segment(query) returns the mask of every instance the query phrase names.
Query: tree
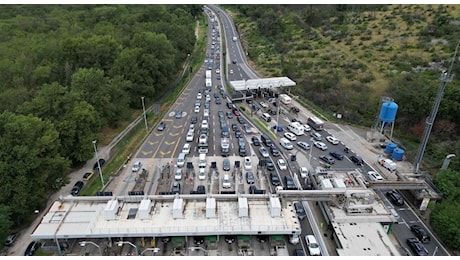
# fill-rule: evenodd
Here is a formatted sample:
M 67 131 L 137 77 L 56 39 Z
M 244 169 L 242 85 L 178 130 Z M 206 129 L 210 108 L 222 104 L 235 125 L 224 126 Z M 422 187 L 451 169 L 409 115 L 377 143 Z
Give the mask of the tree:
M 8 205 L 11 212 L 11 216 L 17 226 L 28 218 L 34 210 L 43 206 L 47 193 L 50 189 L 51 184 L 55 183 L 57 179 L 65 177 L 69 169 L 69 162 L 59 154 L 60 149 L 59 134 L 49 120 L 43 120 L 31 115 L 19 115 L 9 112 L 0 113 L 0 171 L 2 174 L 2 182 L 0 182 L 0 205 Z

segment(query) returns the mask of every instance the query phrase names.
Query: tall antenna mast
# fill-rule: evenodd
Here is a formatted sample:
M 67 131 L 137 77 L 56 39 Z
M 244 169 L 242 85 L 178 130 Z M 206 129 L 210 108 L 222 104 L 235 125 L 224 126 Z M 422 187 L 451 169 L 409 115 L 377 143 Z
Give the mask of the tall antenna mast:
M 419 169 L 426 147 L 436 115 L 447 83 L 451 82 L 453 78 L 452 69 L 456 58 L 457 50 L 459 46 L 460 42 L 458 42 L 455 51 L 454 56 L 451 62 L 450 66 L 448 70 L 444 70 L 441 72 L 440 79 L 441 83 L 438 89 L 437 95 L 430 115 L 426 121 L 426 127 L 424 131 L 423 137 L 417 153 L 414 165 L 415 169 L 415 173 L 419 173 Z

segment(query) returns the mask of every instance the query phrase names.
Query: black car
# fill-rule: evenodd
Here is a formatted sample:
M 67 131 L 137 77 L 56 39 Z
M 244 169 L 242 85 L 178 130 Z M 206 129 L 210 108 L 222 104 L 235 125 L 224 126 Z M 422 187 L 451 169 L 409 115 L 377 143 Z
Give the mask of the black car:
M 304 256 L 306 255 L 304 251 L 302 250 L 304 249 L 295 249 L 294 252 L 294 256 Z
M 239 154 L 242 158 L 243 157 L 247 156 L 247 152 L 245 147 L 244 146 L 240 146 L 239 149 Z
M 285 177 L 284 175 L 285 186 L 287 190 L 295 190 L 297 189 L 292 177 L 288 175 L 286 175 Z
M 390 191 L 386 192 L 386 195 L 394 205 L 401 206 L 404 204 L 404 200 L 403 198 L 398 192 L 394 191 Z
M 264 143 L 267 147 L 271 147 L 273 146 L 273 142 L 271 140 L 267 135 L 263 134 L 262 136 L 261 134 L 261 139 L 262 143 Z
M 204 185 L 198 185 L 197 188 L 197 194 L 206 194 L 205 187 Z
M 236 239 L 236 236 L 230 235 L 228 235 L 224 237 L 225 242 L 227 242 L 229 244 L 235 243 Z
M 24 256 L 30 256 L 34 255 L 36 250 L 41 247 L 41 243 L 37 241 L 32 241 L 27 247 L 24 253 Z
M 227 111 L 226 114 L 226 115 L 228 119 L 232 119 L 233 118 L 233 114 L 231 112 Z
M 236 129 L 235 132 L 235 137 L 237 138 L 241 138 L 242 137 L 242 133 L 240 129 Z
M 422 226 L 415 224 L 410 226 L 411 231 L 414 233 L 419 240 L 420 242 L 425 243 L 429 243 L 430 241 L 430 237 L 428 233 Z
M 273 162 L 270 160 L 266 160 L 266 164 L 267 170 L 271 171 L 275 170 L 275 166 Z
M 98 162 L 95 163 L 93 167 L 94 172 L 95 171 L 99 171 L 99 165 L 100 163 L 101 170 L 106 161 L 104 160 L 106 159 L 101 159 L 103 158 L 99 159 L 99 164 L 98 163 Z
M 173 183 L 173 184 L 171 192 L 174 194 L 176 194 L 180 193 L 180 183 L 176 181 Z
M 160 123 L 157 128 L 158 131 L 163 131 L 165 128 L 165 123 L 164 122 L 160 122 Z
M 73 196 L 77 196 L 83 187 L 84 185 L 85 184 L 81 181 L 77 181 L 74 185 L 71 191 L 71 193 Z
M 262 243 L 267 242 L 269 238 L 268 235 L 257 235 L 256 238 L 258 242 Z
M 271 151 L 272 155 L 277 157 L 280 156 L 280 152 L 279 151 L 275 146 L 271 146 L 270 149 L 270 153 Z
M 356 155 L 352 155 L 351 157 L 350 155 L 350 160 L 354 163 L 359 166 L 363 166 L 364 163 L 362 158 L 361 157 Z
M 254 146 L 260 146 L 260 140 L 255 136 L 254 135 L 251 139 Z
M 255 194 L 257 190 L 257 187 L 254 185 L 250 185 L 249 188 L 249 193 L 251 194 Z
M 307 216 L 304 208 L 301 202 L 294 202 L 294 208 L 299 219 L 300 220 L 302 220 L 306 218 Z
M 246 180 L 248 184 L 254 184 L 255 181 L 253 172 L 248 171 L 247 173 L 246 171 Z
M 192 116 L 191 119 L 191 124 L 196 124 L 197 122 L 197 116 Z
M 243 117 L 239 115 L 238 117 L 237 115 L 237 119 L 239 123 L 243 124 L 244 122 L 244 121 Z
M 7 236 L 7 239 L 6 239 L 4 244 L 5 246 L 9 246 L 13 245 L 16 240 L 19 237 L 20 233 L 21 232 L 15 232 Z
M 407 244 L 413 253 L 418 256 L 428 256 L 428 251 L 422 243 L 416 238 L 408 238 L 406 241 Z
M 279 177 L 276 172 L 271 172 L 270 175 L 270 177 L 272 185 L 277 186 L 281 185 L 281 182 Z

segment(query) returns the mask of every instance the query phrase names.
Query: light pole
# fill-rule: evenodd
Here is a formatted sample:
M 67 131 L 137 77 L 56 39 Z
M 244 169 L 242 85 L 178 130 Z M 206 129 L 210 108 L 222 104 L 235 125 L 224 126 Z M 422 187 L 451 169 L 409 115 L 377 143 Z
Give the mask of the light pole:
M 146 251 L 153 251 L 154 253 L 155 254 L 159 252 L 160 250 L 160 248 L 147 248 L 140 253 L 141 257 Z
M 144 98 L 143 96 L 141 97 L 142 101 L 143 113 L 145 124 L 147 134 L 149 130 L 148 131 L 148 126 L 146 116 L 146 114 L 144 102 Z
M 137 246 L 132 243 L 129 241 L 118 241 L 117 244 L 120 247 L 124 245 L 122 244 L 128 244 L 135 248 L 136 254 L 137 255 L 139 256 L 139 252 Z
M 98 154 L 97 153 L 96 144 L 96 140 L 94 140 L 92 141 L 94 149 L 97 162 L 98 166 L 98 168 L 101 180 L 102 186 L 103 188 L 105 185 L 102 173 L 101 166 L 99 160 Z
M 103 255 L 102 252 L 101 247 L 97 244 L 91 241 L 80 241 L 79 243 L 81 247 L 85 247 L 87 245 L 85 244 L 90 244 L 98 248 L 101 256 Z

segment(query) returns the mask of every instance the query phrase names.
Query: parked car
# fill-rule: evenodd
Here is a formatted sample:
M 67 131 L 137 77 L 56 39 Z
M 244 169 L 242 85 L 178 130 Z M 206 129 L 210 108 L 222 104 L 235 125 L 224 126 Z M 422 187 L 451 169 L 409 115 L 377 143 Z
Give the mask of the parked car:
M 204 185 L 198 185 L 197 188 L 197 194 L 206 194 L 206 193 L 205 189 L 206 190 Z
M 294 202 L 294 208 L 296 212 L 297 216 L 300 219 L 298 220 L 302 220 L 306 218 L 307 216 L 304 208 L 301 202 Z
M 420 256 L 428 256 L 428 251 L 422 243 L 416 238 L 408 238 L 406 241 L 406 242 L 408 246 L 415 255 Z
M 321 155 L 320 154 L 319 159 L 329 164 L 334 164 L 335 162 L 334 158 L 332 156 L 328 155 Z
M 102 159 L 102 158 L 98 160 L 98 162 L 95 163 L 93 167 L 94 172 L 95 171 L 99 171 L 99 166 L 100 164 L 101 170 L 106 161 L 104 160 L 106 159 Z M 99 161 L 99 164 L 98 163 Z
M 310 149 L 310 145 L 306 142 L 302 141 L 298 141 L 297 144 L 298 146 L 305 150 L 309 150 Z
M 81 181 L 77 181 L 74 185 L 71 191 L 71 193 L 73 196 L 77 196 L 83 187 L 84 185 L 85 184 Z
M 94 174 L 94 172 L 92 171 L 88 172 L 87 172 L 84 174 L 82 179 L 86 181 L 90 180 Z
M 252 168 L 252 163 L 250 157 L 244 157 L 244 166 L 245 170 L 251 170 Z
M 15 232 L 10 234 L 9 234 L 6 239 L 4 244 L 5 246 L 9 246 L 13 245 L 15 241 L 16 241 L 20 234 L 20 232 Z
M 198 177 L 199 180 L 205 180 L 206 177 L 205 168 L 199 168 L 199 172 Z
M 415 224 L 413 225 L 411 225 L 410 228 L 411 230 L 414 234 L 419 240 L 420 242 L 425 243 L 429 243 L 430 241 L 430 237 L 426 229 L 419 225 Z
M 326 151 L 328 147 L 327 146 L 325 143 L 319 141 L 315 141 L 314 144 L 314 146 L 324 151 L 325 149 Z
M 176 180 L 181 180 L 182 178 L 182 170 L 183 169 L 180 168 L 176 169 L 176 170 L 174 178 Z
M 285 159 L 280 158 L 279 160 L 278 158 L 277 164 L 280 170 L 287 170 L 287 165 L 285 161 L 283 160 Z
M 336 151 L 333 151 L 329 153 L 331 156 L 338 160 L 342 160 L 344 157 L 342 154 Z
M 30 242 L 26 249 L 24 253 L 24 256 L 33 256 L 35 254 L 36 250 L 40 248 L 41 247 L 41 243 L 38 241 L 34 241 Z
M 403 198 L 398 192 L 394 191 L 388 191 L 387 190 L 386 195 L 393 204 L 398 206 L 402 206 L 404 204 L 404 200 Z
M 335 137 L 331 135 L 329 136 L 327 136 L 326 139 L 328 141 L 332 144 L 335 145 L 339 144 L 339 140 Z

